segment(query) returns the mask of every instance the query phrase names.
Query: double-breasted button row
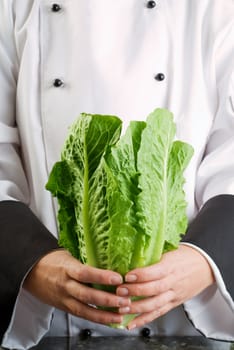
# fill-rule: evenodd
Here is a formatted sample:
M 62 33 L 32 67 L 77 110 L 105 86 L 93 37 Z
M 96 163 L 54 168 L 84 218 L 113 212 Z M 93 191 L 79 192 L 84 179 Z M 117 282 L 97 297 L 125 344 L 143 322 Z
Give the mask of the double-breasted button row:
M 55 3 L 53 4 L 52 4 L 51 8 L 52 12 L 57 12 L 61 11 L 62 8 L 60 4 L 56 3 Z M 151 0 L 147 2 L 146 7 L 150 9 L 154 8 L 154 6 L 155 8 L 157 4 L 156 1 L 153 1 Z
M 54 3 L 53 5 L 52 3 L 51 10 L 54 12 L 58 12 L 62 9 L 61 5 L 57 4 L 58 3 Z M 146 5 L 147 8 L 151 9 L 155 7 L 156 7 L 157 3 L 156 5 L 156 2 L 151 0 L 152 1 L 148 1 Z
M 53 85 L 54 87 L 59 88 L 63 86 L 64 86 L 64 81 L 58 78 L 56 78 L 55 80 L 54 78 Z M 51 7 L 51 11 L 54 12 L 60 12 L 62 9 L 61 5 L 57 3 L 53 3 Z M 146 6 L 147 8 L 151 9 L 155 8 L 157 4 L 156 1 L 150 0 L 151 1 L 147 1 Z M 164 80 L 165 79 L 165 75 L 162 73 L 157 73 L 154 78 L 158 81 L 160 82 Z
M 56 78 L 55 80 L 54 78 L 53 85 L 54 87 L 58 88 L 64 86 L 64 83 L 62 79 Z M 57 3 L 53 3 L 51 7 L 51 11 L 54 12 L 60 12 L 62 9 L 61 5 Z
M 92 336 L 92 331 L 89 329 L 82 329 L 80 332 L 80 338 L 84 340 Z M 146 327 L 144 327 L 141 332 L 141 335 L 145 338 L 149 338 L 151 336 L 151 332 L 150 328 Z
M 62 79 L 56 78 L 55 80 L 54 78 L 53 85 L 54 87 L 59 88 L 64 86 L 64 81 Z M 159 73 L 157 74 L 156 74 L 154 78 L 156 78 L 154 79 L 160 82 L 164 80 L 165 79 L 165 75 L 163 73 Z

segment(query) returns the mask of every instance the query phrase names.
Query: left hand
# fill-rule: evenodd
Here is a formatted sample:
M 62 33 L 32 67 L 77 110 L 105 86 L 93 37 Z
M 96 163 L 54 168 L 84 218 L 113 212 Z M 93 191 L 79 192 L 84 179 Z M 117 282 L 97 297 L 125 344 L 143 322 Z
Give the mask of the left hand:
M 140 327 L 167 313 L 169 311 L 202 292 L 207 287 L 214 283 L 215 279 L 211 268 L 208 262 L 203 255 L 194 248 L 184 245 L 180 245 L 178 249 L 164 254 L 160 262 L 156 264 L 147 267 L 135 269 L 129 272 L 125 277 L 126 282 L 117 288 L 116 292 L 118 296 L 140 296 L 144 298 L 132 302 L 130 306 L 120 308 L 119 312 L 123 314 L 139 314 L 136 318 L 129 323 L 128 329 L 132 329 L 136 327 Z

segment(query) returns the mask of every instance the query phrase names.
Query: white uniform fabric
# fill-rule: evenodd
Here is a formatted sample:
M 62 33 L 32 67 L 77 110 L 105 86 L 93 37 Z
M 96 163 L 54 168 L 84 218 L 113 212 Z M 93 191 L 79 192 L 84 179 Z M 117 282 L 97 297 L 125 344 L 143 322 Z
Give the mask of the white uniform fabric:
M 0 5 L 0 200 L 12 199 L 25 202 L 53 234 L 57 236 L 56 215 L 56 206 L 45 187 L 51 167 L 58 159 L 69 126 L 81 112 L 119 115 L 126 125 L 132 119 L 142 120 L 157 107 L 168 108 L 173 112 L 177 126 L 177 137 L 193 145 L 195 154 L 186 172 L 185 190 L 188 202 L 188 213 L 190 220 L 196 215 L 200 207 L 210 198 L 218 194 L 234 194 L 234 75 L 233 70 L 234 44 L 234 4 L 232 0 L 160 0 L 155 8 L 147 8 L 145 0 L 85 0 L 60 0 L 61 11 L 55 12 L 51 11 L 54 0 L 1 0 Z M 234 341 L 234 311 L 233 302 L 225 287 L 219 271 L 213 266 L 218 285 L 208 289 L 186 305 L 186 310 L 198 329 L 207 336 Z M 53 309 L 42 304 L 22 289 L 11 322 L 2 344 L 9 348 L 25 349 L 35 344 L 49 330 Z M 182 309 L 178 308 L 150 326 L 153 334 L 190 335 L 198 334 L 185 317 Z M 73 335 L 81 328 L 91 328 L 94 335 L 115 335 L 124 332 L 115 330 L 61 314 L 65 324 L 64 332 Z M 59 88 L 54 87 L 53 82 L 57 77 L 65 83 Z M 162 82 L 154 78 L 160 72 L 166 76 Z M 214 315 L 222 315 L 225 309 L 225 323 Z M 133 334 L 139 334 L 139 330 L 135 330 Z

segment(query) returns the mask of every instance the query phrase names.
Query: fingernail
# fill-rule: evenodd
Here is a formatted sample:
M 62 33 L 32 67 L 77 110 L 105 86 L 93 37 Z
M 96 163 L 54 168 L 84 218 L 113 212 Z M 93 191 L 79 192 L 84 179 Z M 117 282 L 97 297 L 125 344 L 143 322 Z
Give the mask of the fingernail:
M 133 274 L 129 274 L 131 275 L 126 275 L 125 277 L 125 281 L 128 282 L 133 282 L 137 280 L 137 276 Z
M 131 324 L 127 326 L 128 330 L 134 330 L 132 329 L 136 328 L 136 324 Z
M 131 312 L 130 311 L 130 307 L 122 307 L 120 308 L 119 309 L 119 313 L 123 314 Z
M 129 293 L 128 289 L 126 288 L 118 288 L 117 292 L 119 296 L 120 295 L 123 296 L 127 296 Z
M 122 282 L 122 278 L 119 276 L 112 276 L 110 280 L 111 284 L 116 285 L 123 283 Z
M 118 302 L 119 307 L 126 306 L 128 306 L 130 303 L 131 302 L 130 299 L 126 298 L 122 298 L 120 299 L 119 300 L 119 304 Z

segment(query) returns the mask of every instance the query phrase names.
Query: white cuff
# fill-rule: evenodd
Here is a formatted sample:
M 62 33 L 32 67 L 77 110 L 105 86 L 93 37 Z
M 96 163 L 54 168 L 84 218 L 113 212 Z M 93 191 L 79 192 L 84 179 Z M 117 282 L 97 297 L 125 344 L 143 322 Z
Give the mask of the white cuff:
M 53 308 L 41 302 L 25 290 L 22 287 L 17 298 L 12 318 L 9 326 L 4 336 L 3 341 L 1 346 L 10 349 L 24 350 L 29 348 L 37 344 L 45 334 L 49 330 L 52 318 Z
M 213 271 L 216 280 L 215 284 L 207 288 L 201 293 L 199 295 L 184 303 L 184 308 L 189 318 L 198 331 L 207 337 L 219 340 L 230 341 L 234 341 L 234 303 L 230 295 L 227 290 L 219 269 L 211 258 L 203 250 L 192 244 L 182 242 L 181 244 L 190 246 L 199 251 L 208 261 Z

